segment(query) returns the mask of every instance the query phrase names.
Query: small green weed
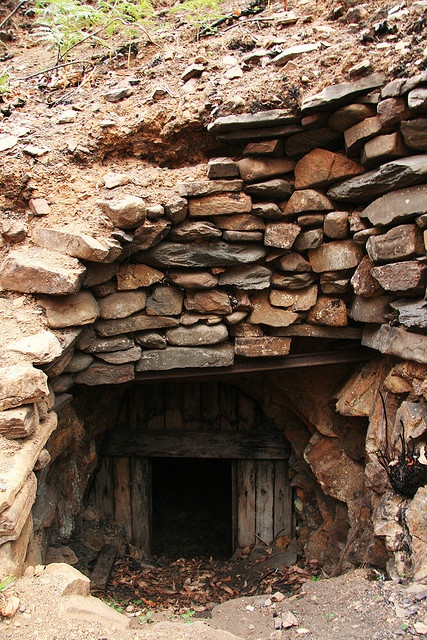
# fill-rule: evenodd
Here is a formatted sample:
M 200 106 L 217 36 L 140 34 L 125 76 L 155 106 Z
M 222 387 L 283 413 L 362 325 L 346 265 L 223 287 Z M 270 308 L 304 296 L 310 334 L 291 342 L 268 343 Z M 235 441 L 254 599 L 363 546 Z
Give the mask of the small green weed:
M 206 26 L 223 16 L 220 6 L 219 0 L 183 0 L 185 1 L 173 7 L 170 11 L 171 14 L 179 14 L 182 20 L 191 26 L 196 27 L 198 32 L 203 26 Z
M 401 624 L 401 628 L 404 632 L 405 631 L 408 629 L 409 625 L 407 622 L 402 622 Z
M 193 617 L 195 613 L 196 612 L 192 609 L 187 609 L 187 611 L 186 612 L 181 614 L 181 618 L 187 623 L 191 623 L 193 621 Z
M 325 617 L 327 621 L 331 621 L 335 619 L 336 615 L 337 614 L 332 613 L 328 613 L 324 615 L 326 616 Z
M 321 577 L 320 579 L 320 576 L 312 576 L 311 579 L 311 581 L 315 582 L 320 581 Z
M 10 575 L 9 575 L 0 581 L 0 594 L 4 592 L 15 583 L 16 580 L 14 576 Z
M 3 71 L 0 75 L 0 96 L 1 96 L 9 92 L 10 88 L 10 77 L 7 71 Z

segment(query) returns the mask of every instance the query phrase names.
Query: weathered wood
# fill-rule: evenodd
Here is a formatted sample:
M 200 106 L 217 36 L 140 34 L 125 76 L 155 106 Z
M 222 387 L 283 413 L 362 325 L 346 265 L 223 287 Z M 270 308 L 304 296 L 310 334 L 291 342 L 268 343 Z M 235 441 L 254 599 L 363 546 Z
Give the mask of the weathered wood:
M 289 478 L 288 471 L 288 461 L 274 461 L 274 487 L 273 491 L 274 499 L 274 536 L 281 534 L 292 538 L 293 534 L 293 516 L 292 489 Z
M 167 383 L 165 386 L 165 428 L 169 430 L 173 430 L 175 429 L 180 430 L 184 429 L 184 424 L 182 408 L 182 394 L 180 385 L 176 383 Z
M 237 416 L 237 394 L 238 392 L 236 388 L 230 385 L 220 385 L 219 392 L 220 411 L 219 426 L 220 430 L 229 430 L 236 428 Z
M 102 547 L 96 563 L 91 575 L 91 588 L 94 589 L 105 590 L 117 555 L 118 549 L 116 545 L 111 544 L 107 544 Z
M 89 497 L 89 502 L 96 505 L 100 516 L 101 521 L 106 520 L 112 520 L 114 516 L 114 498 L 113 475 L 113 458 L 104 457 L 96 473 Z
M 148 429 L 164 429 L 164 383 L 155 387 L 151 386 L 147 387 L 145 395 L 146 411 L 146 425 Z
M 151 551 L 152 499 L 152 481 L 151 460 L 146 458 L 131 458 L 130 463 L 131 491 L 131 513 L 132 535 L 131 542 L 142 549 L 145 554 L 149 555 Z
M 196 382 L 187 382 L 183 384 L 183 410 L 184 430 L 195 430 L 200 429 L 201 417 L 200 418 L 201 410 L 200 400 L 201 392 L 201 385 Z
M 289 458 L 289 446 L 282 433 L 277 431 L 214 432 L 156 431 L 141 431 L 133 430 L 129 431 L 113 430 L 107 434 L 104 443 L 103 454 L 109 456 L 177 457 L 200 458 L 255 459 L 265 459 L 269 460 Z M 126 493 L 121 483 L 117 486 L 115 479 L 115 492 Z M 118 468 L 119 475 L 123 477 L 124 469 L 123 462 Z M 115 495 L 115 505 L 117 500 Z
M 218 385 L 214 382 L 209 382 L 202 385 L 201 392 L 201 429 L 206 430 L 217 430 L 219 427 L 219 400 Z
M 255 462 L 256 476 L 256 502 L 255 525 L 255 531 L 260 540 L 270 543 L 274 536 L 273 528 L 274 520 L 273 516 L 274 508 L 274 496 L 273 492 L 274 480 L 274 461 L 270 460 L 258 460 Z
M 129 458 L 125 457 L 118 457 L 113 460 L 114 478 L 114 520 L 125 528 L 127 538 L 131 539 L 131 513 L 130 482 Z
M 255 516 L 256 496 L 255 492 L 256 486 L 256 474 L 255 465 L 253 460 L 239 460 L 237 464 L 237 492 L 238 496 L 237 511 L 237 547 L 245 547 L 254 544 L 255 540 Z
M 255 404 L 254 400 L 245 394 L 239 392 L 238 399 L 238 416 L 239 420 L 238 427 L 239 430 L 249 430 L 254 428 Z

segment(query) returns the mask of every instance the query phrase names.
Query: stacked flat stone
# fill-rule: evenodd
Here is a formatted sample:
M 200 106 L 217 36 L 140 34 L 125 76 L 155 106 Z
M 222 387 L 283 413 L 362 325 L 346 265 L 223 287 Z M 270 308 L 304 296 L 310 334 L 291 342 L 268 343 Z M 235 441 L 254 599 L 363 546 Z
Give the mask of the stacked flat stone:
M 17 347 L 15 362 L 0 367 L 0 432 L 9 462 L 0 468 L 0 557 L 5 574 L 22 564 L 32 527 L 30 511 L 35 495 L 34 466 L 47 463 L 42 450 L 56 424 L 53 394 L 59 399 L 75 384 L 97 385 L 125 383 L 148 371 L 182 368 L 229 367 L 238 358 L 288 355 L 292 336 L 361 338 L 363 343 L 379 351 L 427 364 L 426 263 L 427 221 L 427 72 L 413 78 L 395 80 L 387 84 L 381 74 L 330 87 L 303 101 L 299 117 L 282 110 L 219 118 L 208 127 L 222 143 L 242 147 L 239 158 L 216 158 L 207 164 L 207 180 L 177 184 L 176 197 L 148 208 L 142 195 L 99 201 L 100 210 L 114 228 L 109 238 L 98 238 L 69 226 L 49 227 L 49 215 L 39 219 L 32 233 L 33 246 L 11 250 L 0 267 L 0 284 L 5 290 L 34 295 L 44 310 L 48 331 L 31 337 L 33 345 Z M 40 354 L 44 339 L 51 345 Z

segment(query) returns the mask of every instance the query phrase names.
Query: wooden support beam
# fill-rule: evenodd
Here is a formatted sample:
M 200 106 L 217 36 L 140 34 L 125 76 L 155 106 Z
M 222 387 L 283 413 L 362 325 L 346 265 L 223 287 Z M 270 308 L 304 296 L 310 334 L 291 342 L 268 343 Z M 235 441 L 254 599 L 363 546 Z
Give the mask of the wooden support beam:
M 102 455 L 124 457 L 128 456 L 159 457 L 215 458 L 230 459 L 254 459 L 283 460 L 288 459 L 290 454 L 289 445 L 280 431 L 237 432 L 153 431 L 132 430 L 128 431 L 113 430 L 106 434 L 102 451 Z
M 111 544 L 107 544 L 102 547 L 96 563 L 91 575 L 91 588 L 98 590 L 105 590 L 117 555 L 118 549 L 116 545 Z

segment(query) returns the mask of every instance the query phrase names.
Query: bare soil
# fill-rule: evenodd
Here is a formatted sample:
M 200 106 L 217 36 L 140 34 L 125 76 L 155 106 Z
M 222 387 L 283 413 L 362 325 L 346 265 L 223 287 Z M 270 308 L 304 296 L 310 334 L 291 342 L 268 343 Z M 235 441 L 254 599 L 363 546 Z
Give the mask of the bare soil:
M 101 236 L 111 234 L 111 224 L 101 216 L 95 200 L 113 195 L 104 188 L 103 176 L 108 172 L 125 173 L 131 178 L 127 185 L 114 190 L 114 197 L 129 193 L 146 197 L 150 205 L 172 198 L 176 182 L 204 176 L 206 157 L 221 151 L 204 126 L 219 116 L 281 107 L 296 111 L 301 98 L 332 84 L 358 77 L 351 67 L 366 60 L 365 73 L 384 71 L 389 79 L 413 75 L 427 66 L 425 1 L 372 0 L 358 7 L 346 0 L 341 3 L 289 0 L 288 7 L 299 19 L 291 25 L 281 24 L 276 14 L 284 11 L 282 2 L 274 2 L 258 15 L 236 18 L 237 14 L 248 7 L 246 0 L 224 3 L 223 12 L 236 14 L 211 35 L 197 38 L 196 30 L 177 14 L 169 15 L 167 6 L 156 6 L 156 15 L 141 36 L 136 55 L 120 50 L 121 41 L 115 43 L 112 57 L 89 42 L 72 50 L 73 65 L 56 68 L 54 52 L 45 49 L 34 36 L 35 20 L 25 5 L 2 27 L 11 38 L 0 47 L 0 71 L 7 70 L 11 79 L 11 92 L 1 98 L 0 133 L 18 138 L 12 148 L 0 152 L 0 207 L 3 221 L 21 221 L 30 231 L 34 224 L 67 225 Z M 341 576 L 305 582 L 299 593 L 287 592 L 282 602 L 270 602 L 271 592 L 211 603 L 211 617 L 201 621 L 166 608 L 153 613 L 154 624 L 147 623 L 148 608 L 128 611 L 134 626 L 128 630 L 118 630 L 89 621 L 73 619 L 64 614 L 63 602 L 54 583 L 43 581 L 41 574 L 22 578 L 9 590 L 18 596 L 22 606 L 12 619 L 0 618 L 0 637 L 27 640 L 139 639 L 174 640 L 289 639 L 305 636 L 318 640 L 341 639 L 385 640 L 406 635 L 427 635 L 427 586 L 395 584 L 367 568 Z M 318 42 L 320 48 L 280 67 L 268 62 L 282 49 L 296 44 Z M 52 207 L 46 222 L 31 216 L 28 207 L 29 198 L 44 197 Z M 104 98 L 106 91 L 131 84 L 132 95 L 114 104 Z M 269 52 L 259 64 L 244 64 L 243 57 L 251 50 L 263 47 Z M 187 67 L 196 62 L 206 67 L 201 76 L 184 83 L 181 77 Z M 275 621 L 289 611 L 296 616 L 296 624 L 288 629 L 275 629 Z M 243 72 L 239 78 L 227 78 L 231 55 Z M 15 0 L 0 5 L 0 22 L 19 4 Z M 47 150 L 45 154 L 33 158 L 25 149 L 28 143 Z M 61 114 L 71 108 L 76 113 L 74 122 L 60 124 Z M 8 303 L 18 307 L 32 303 L 12 294 Z M 0 239 L 0 259 L 11 247 Z

